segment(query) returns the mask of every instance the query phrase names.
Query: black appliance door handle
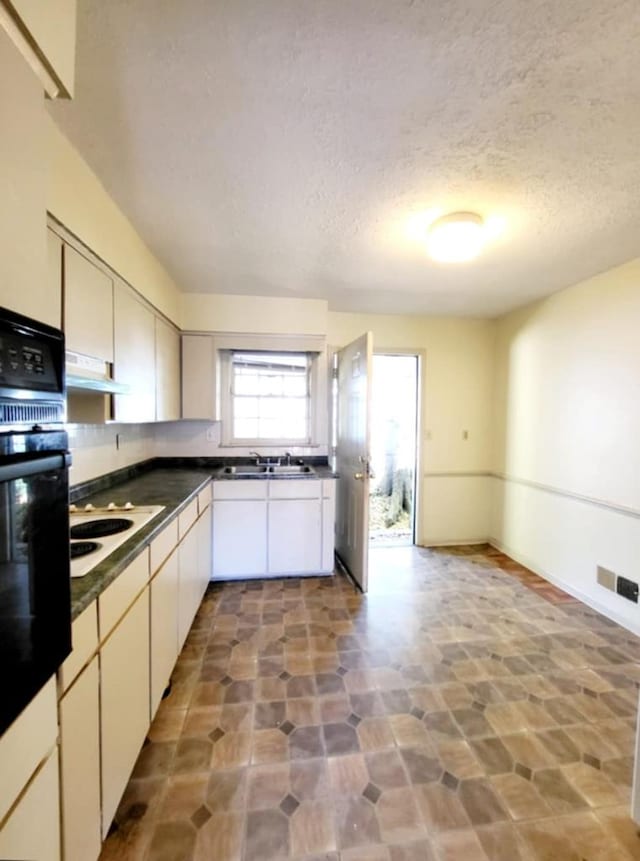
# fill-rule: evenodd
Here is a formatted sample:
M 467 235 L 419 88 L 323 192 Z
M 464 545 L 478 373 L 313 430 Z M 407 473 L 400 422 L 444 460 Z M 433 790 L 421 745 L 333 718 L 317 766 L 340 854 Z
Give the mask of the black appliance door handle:
M 0 482 L 12 481 L 41 473 L 67 468 L 69 455 L 66 453 L 59 453 L 59 454 L 27 460 L 22 460 L 17 462 L 0 465 Z

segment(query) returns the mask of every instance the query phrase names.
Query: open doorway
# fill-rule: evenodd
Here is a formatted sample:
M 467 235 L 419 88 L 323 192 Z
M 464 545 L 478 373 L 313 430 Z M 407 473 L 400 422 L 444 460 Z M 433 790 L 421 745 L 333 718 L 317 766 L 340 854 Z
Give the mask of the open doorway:
M 373 359 L 371 425 L 371 463 L 374 477 L 370 481 L 369 532 L 371 548 L 414 544 L 415 540 L 415 495 L 418 400 L 418 355 L 374 354 Z

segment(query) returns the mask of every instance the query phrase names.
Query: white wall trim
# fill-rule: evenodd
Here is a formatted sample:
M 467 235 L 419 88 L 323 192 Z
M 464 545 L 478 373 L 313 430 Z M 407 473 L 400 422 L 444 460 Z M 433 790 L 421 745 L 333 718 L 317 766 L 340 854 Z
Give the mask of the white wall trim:
M 640 623 L 634 625 L 611 608 L 601 603 L 587 593 L 577 589 L 560 578 L 542 569 L 531 560 L 494 538 L 488 538 L 487 542 L 493 547 L 502 552 L 515 561 L 524 566 L 555 586 L 619 625 L 637 636 L 640 636 Z
M 573 500 L 640 520 L 640 510 L 630 507 L 617 504 L 610 501 L 588 496 L 551 485 L 498 472 L 491 472 L 485 474 L 501 481 L 514 483 L 533 488 L 549 494 Z
M 476 471 L 426 471 L 422 474 L 424 478 L 465 478 L 488 477 L 496 477 L 495 474 L 489 471 L 478 470 Z

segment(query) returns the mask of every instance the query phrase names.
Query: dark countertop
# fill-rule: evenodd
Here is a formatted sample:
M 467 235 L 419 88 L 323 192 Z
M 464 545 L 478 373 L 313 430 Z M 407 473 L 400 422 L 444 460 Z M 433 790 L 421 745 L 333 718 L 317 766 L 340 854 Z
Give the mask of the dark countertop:
M 222 473 L 225 464 L 247 462 L 245 458 L 212 459 L 200 458 L 157 458 L 87 482 L 72 489 L 71 498 L 79 506 L 90 502 L 99 508 L 113 501 L 120 504 L 130 501 L 137 505 L 164 505 L 165 509 L 138 531 L 86 575 L 71 580 L 71 613 L 73 620 L 99 596 L 142 551 L 191 501 L 210 479 L 246 480 L 246 476 L 227 475 Z M 317 463 L 309 459 L 313 466 L 315 474 L 289 475 L 256 475 L 256 480 L 308 480 L 314 478 L 327 479 L 336 478 L 337 474 L 325 462 Z
M 71 611 L 73 620 L 95 599 L 190 502 L 212 477 L 211 471 L 199 468 L 156 468 L 91 494 L 82 497 L 81 504 L 90 502 L 97 506 L 106 506 L 111 500 L 122 504 L 129 500 L 138 505 L 164 505 L 165 509 L 138 531 L 85 576 L 71 579 Z

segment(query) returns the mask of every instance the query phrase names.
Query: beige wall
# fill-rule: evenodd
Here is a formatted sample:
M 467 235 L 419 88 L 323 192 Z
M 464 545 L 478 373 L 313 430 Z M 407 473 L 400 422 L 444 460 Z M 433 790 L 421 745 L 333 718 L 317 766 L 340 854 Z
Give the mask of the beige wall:
M 182 299 L 182 327 L 184 331 L 204 332 L 208 331 L 269 334 L 326 335 L 328 304 L 325 300 L 250 296 L 221 294 L 183 294 Z
M 502 477 L 493 479 L 494 508 L 491 535 L 508 552 L 572 593 L 601 608 L 635 630 L 640 631 L 637 606 L 596 584 L 596 565 L 601 565 L 638 582 L 640 575 L 637 564 L 640 553 L 640 313 L 640 259 L 559 292 L 550 298 L 502 318 L 497 324 L 494 467 Z
M 116 271 L 157 308 L 176 324 L 180 326 L 181 298 L 177 286 L 137 233 L 132 225 L 113 201 L 90 168 L 49 117 L 47 133 L 48 153 L 50 163 L 46 205 L 49 212 Z
M 495 323 L 486 320 L 390 315 L 369 315 L 329 312 L 328 325 L 328 343 L 334 347 L 343 346 L 366 331 L 373 331 L 374 351 L 382 352 L 395 349 L 424 351 L 424 365 L 422 371 L 422 429 L 420 445 L 420 479 L 418 493 L 418 541 L 425 544 L 449 543 L 486 540 L 489 533 L 491 445 L 494 331 Z

